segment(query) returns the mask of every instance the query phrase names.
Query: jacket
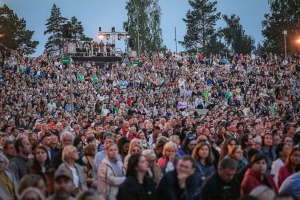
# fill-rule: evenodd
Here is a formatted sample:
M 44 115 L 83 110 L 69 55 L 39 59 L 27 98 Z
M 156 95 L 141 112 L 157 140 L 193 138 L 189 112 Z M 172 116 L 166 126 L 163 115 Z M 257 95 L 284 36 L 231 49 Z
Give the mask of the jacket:
M 236 178 L 233 179 L 229 182 L 224 182 L 220 177 L 218 173 L 219 172 L 216 172 L 210 176 L 203 184 L 201 188 L 201 191 L 200 200 L 237 200 L 240 194 L 240 185 Z
M 55 170 L 54 167 L 48 167 L 45 172 L 42 172 L 40 165 L 34 164 L 33 164 L 29 167 L 28 171 L 29 173 L 34 174 L 40 175 L 44 180 L 46 184 L 47 188 L 47 194 L 48 196 L 53 194 L 54 192 L 54 174 Z
M 135 177 L 127 177 L 125 181 L 123 182 L 119 188 L 119 190 L 117 196 L 117 200 L 155 200 L 157 199 L 156 186 L 156 185 L 152 179 L 147 176 L 146 175 L 142 184 L 141 185 Z
M 161 200 L 193 200 L 196 192 L 196 178 L 193 174 L 187 179 L 186 186 L 185 188 L 181 189 L 178 183 L 177 173 L 176 169 L 174 170 L 169 172 L 164 175 L 161 180 L 159 184 L 157 189 L 158 199 Z
M 13 197 L 5 187 L 5 186 L 2 182 L 1 180 L 0 182 L 0 200 L 14 200 L 17 196 L 18 192 L 17 194 L 17 187 L 18 189 L 17 185 L 18 185 L 13 172 L 7 169 L 6 168 L 3 172 L 7 175 L 7 177 L 11 180 L 14 187 L 14 191 L 15 197 Z
M 285 179 L 291 175 L 292 174 L 294 174 L 287 168 L 288 167 L 284 165 L 284 167 L 283 165 L 280 169 L 279 167 L 278 176 L 278 187 L 279 189 Z
M 27 174 L 28 170 L 28 167 L 31 165 L 32 161 L 33 160 L 19 156 L 15 156 L 10 162 L 8 168 L 13 172 L 15 177 L 18 183 L 24 175 Z
M 77 174 L 79 178 L 79 187 L 84 190 L 88 189 L 87 188 L 87 187 L 84 175 L 82 166 L 78 165 L 80 164 L 75 163 L 75 167 Z M 72 172 L 69 166 L 64 162 L 57 168 L 60 169 L 66 169 L 70 171 L 72 175 Z
M 277 187 L 273 179 L 273 175 L 265 176 L 264 177 L 262 181 L 261 178 L 261 174 L 260 172 L 256 172 L 249 168 L 246 172 L 243 180 L 241 184 L 241 196 L 243 196 L 247 195 L 256 187 L 261 185 L 265 185 L 269 187 L 275 191 L 276 192 L 278 191 Z
M 121 171 L 122 175 L 118 177 L 116 172 L 113 166 L 113 164 L 107 157 L 102 160 L 102 162 L 99 167 L 98 172 L 98 189 L 100 193 L 100 198 L 104 199 L 115 200 L 119 189 L 119 187 L 125 180 L 126 179 L 125 174 L 126 172 L 122 162 L 117 160 L 115 164 Z

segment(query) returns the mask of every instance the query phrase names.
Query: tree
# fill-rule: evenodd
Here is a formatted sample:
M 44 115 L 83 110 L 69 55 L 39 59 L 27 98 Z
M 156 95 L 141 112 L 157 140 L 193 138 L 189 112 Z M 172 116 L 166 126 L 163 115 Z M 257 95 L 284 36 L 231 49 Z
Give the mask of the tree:
M 226 27 L 221 30 L 223 33 L 225 42 L 227 43 L 227 46 L 231 46 L 232 50 L 236 53 L 242 53 L 246 54 L 251 52 L 255 47 L 254 45 L 255 41 L 251 36 L 245 34 L 245 31 L 240 23 L 240 19 L 239 17 L 235 15 L 231 15 L 230 17 L 226 15 L 222 16 L 226 24 Z
M 62 28 L 65 23 L 66 23 L 67 20 L 68 19 L 61 16 L 60 8 L 53 4 L 52 11 L 51 9 L 51 14 L 49 19 L 47 19 L 46 27 L 46 31 L 44 31 L 44 35 L 49 34 L 48 40 L 45 45 L 45 48 L 51 55 L 59 53 L 62 48 L 64 44 L 63 32 Z
M 281 54 L 279 53 L 284 53 L 284 38 L 283 31 L 287 30 L 286 40 L 287 42 L 287 50 L 289 53 L 293 53 L 297 51 L 297 45 L 295 41 L 299 37 L 300 19 L 300 11 L 299 9 L 300 5 L 300 1 L 296 0 L 269 0 L 270 9 L 270 13 L 265 14 L 265 20 L 262 21 L 263 28 L 262 33 L 265 38 L 263 45 L 264 45 L 265 50 L 271 52 Z
M 82 41 L 91 40 L 91 38 L 87 38 L 84 33 L 84 29 L 82 24 L 80 20 L 79 22 L 75 16 L 73 16 L 70 21 L 66 22 L 70 25 L 70 30 L 71 38 L 76 41 Z
M 187 11 L 186 18 L 183 18 L 183 20 L 186 24 L 187 28 L 187 32 L 184 37 L 184 40 L 179 42 L 183 47 L 189 51 L 196 49 L 196 44 L 198 41 L 203 48 L 206 53 L 210 51 L 209 47 L 210 47 L 209 43 L 212 39 L 217 37 L 215 27 L 216 23 L 220 18 L 220 12 L 216 12 L 217 10 L 216 6 L 217 2 L 216 1 L 210 2 L 207 0 L 189 0 L 189 4 L 191 5 L 192 9 Z
M 160 27 L 161 21 L 161 10 L 157 0 L 130 0 L 126 2 L 126 7 L 128 19 L 124 23 L 124 27 L 128 28 L 128 33 L 133 41 L 134 46 L 134 50 L 136 50 L 139 52 L 143 50 L 160 50 L 162 47 L 162 31 Z
M 35 48 L 40 43 L 37 41 L 32 41 L 32 37 L 34 33 L 34 31 L 27 30 L 26 27 L 26 20 L 23 18 L 19 19 L 17 15 L 5 4 L 0 9 L 0 33 L 3 34 L 3 37 L 0 37 L 0 48 L 7 49 L 20 50 L 26 52 L 27 54 L 31 54 L 35 52 Z

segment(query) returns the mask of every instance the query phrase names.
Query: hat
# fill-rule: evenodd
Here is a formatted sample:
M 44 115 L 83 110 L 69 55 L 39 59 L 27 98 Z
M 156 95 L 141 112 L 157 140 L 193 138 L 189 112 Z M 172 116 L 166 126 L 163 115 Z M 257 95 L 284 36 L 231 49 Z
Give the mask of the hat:
M 298 127 L 295 132 L 300 132 L 300 127 Z
M 61 168 L 59 169 L 57 169 L 54 174 L 54 180 L 55 180 L 62 177 L 69 178 L 67 179 L 73 180 L 73 177 L 70 171 L 70 170 L 65 169 Z

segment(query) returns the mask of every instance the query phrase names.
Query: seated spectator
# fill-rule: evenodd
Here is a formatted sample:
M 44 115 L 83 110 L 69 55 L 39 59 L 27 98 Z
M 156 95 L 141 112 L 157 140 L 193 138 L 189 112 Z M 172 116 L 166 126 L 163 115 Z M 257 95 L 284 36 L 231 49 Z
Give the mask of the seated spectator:
M 1 198 L 10 200 L 11 199 L 16 199 L 17 197 L 17 182 L 14 176 L 14 175 L 8 168 L 9 161 L 4 154 L 0 153 L 0 190 Z
M 237 170 L 237 163 L 233 160 L 230 158 L 223 158 L 219 163 L 217 171 L 207 179 L 206 180 L 203 184 L 201 188 L 201 194 L 200 199 L 203 200 L 228 199 L 237 199 L 240 195 L 240 186 L 239 182 L 235 179 L 235 177 Z

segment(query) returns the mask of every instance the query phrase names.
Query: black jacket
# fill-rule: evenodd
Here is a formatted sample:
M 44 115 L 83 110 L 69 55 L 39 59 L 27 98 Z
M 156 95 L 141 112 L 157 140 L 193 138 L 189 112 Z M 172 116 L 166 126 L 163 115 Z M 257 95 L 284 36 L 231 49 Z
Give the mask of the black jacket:
M 202 186 L 201 191 L 201 200 L 237 200 L 240 195 L 240 185 L 238 181 L 234 178 L 233 180 L 228 183 L 224 182 L 220 177 L 218 173 L 216 172 L 205 181 Z
M 179 187 L 177 175 L 177 171 L 173 170 L 165 174 L 161 180 L 158 186 L 158 199 L 161 200 L 193 200 L 196 193 L 197 185 L 196 177 L 194 175 L 190 176 L 187 180 L 186 187 L 182 189 Z
M 147 176 L 145 176 L 143 183 L 141 185 L 135 177 L 127 177 L 125 181 L 123 182 L 119 188 L 119 191 L 117 195 L 117 200 L 157 200 L 156 185 L 152 179 Z

